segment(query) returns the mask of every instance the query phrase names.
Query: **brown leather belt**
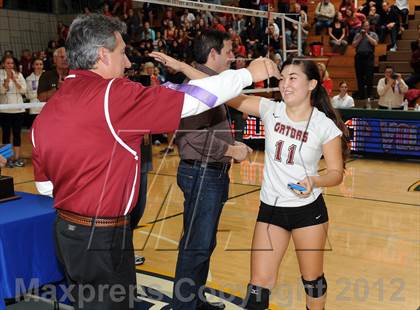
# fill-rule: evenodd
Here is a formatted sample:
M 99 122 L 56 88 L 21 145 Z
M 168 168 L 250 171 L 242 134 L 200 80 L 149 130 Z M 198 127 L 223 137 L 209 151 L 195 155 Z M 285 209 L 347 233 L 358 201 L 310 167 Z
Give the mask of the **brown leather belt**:
M 183 159 L 181 161 L 191 166 L 196 166 L 205 167 L 213 169 L 222 171 L 223 173 L 227 173 L 229 170 L 231 166 L 231 164 L 230 163 L 220 162 L 202 162 L 197 160 Z
M 85 226 L 91 226 L 95 225 L 95 227 L 118 227 L 122 226 L 129 225 L 129 216 L 123 217 L 110 218 L 90 217 L 79 215 L 72 212 L 57 209 L 57 213 L 60 218 L 74 224 Z

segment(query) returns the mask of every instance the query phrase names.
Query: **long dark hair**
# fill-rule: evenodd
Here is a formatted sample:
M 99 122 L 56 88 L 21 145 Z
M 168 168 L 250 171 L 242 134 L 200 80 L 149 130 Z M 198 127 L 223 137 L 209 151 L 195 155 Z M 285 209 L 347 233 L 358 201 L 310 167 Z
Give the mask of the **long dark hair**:
M 308 59 L 292 57 L 286 60 L 283 64 L 280 71 L 282 72 L 285 67 L 289 65 L 297 65 L 301 66 L 302 70 L 309 80 L 316 80 L 317 82 L 316 88 L 312 90 L 310 99 L 311 105 L 317 108 L 318 110 L 323 112 L 327 117 L 331 119 L 342 132 L 341 142 L 341 146 L 343 159 L 343 164 L 345 168 L 345 161 L 348 156 L 350 152 L 349 147 L 349 135 L 348 130 L 346 126 L 342 120 L 340 116 L 333 107 L 331 103 L 330 99 L 326 90 L 322 85 L 321 77 L 319 71 L 317 64 L 313 61 Z

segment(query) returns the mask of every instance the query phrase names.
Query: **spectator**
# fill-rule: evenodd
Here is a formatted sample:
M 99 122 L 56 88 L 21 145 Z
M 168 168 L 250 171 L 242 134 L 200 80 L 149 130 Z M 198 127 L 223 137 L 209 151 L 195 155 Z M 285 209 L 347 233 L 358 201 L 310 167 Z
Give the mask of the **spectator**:
M 398 16 L 391 7 L 388 2 L 384 1 L 382 4 L 383 14 L 381 14 L 380 27 L 379 38 L 381 43 L 384 43 L 386 34 L 390 33 L 391 37 L 391 45 L 390 52 L 397 52 L 397 46 L 396 42 L 399 29 L 399 20 Z
M 303 44 L 305 42 L 308 34 L 307 28 L 308 26 L 308 21 L 306 12 L 302 9 L 300 4 L 299 3 L 295 3 L 291 8 L 291 13 L 299 14 L 297 15 L 293 15 L 289 17 L 298 21 L 300 16 L 301 23 L 302 35 L 301 39 Z M 294 48 L 298 47 L 297 46 L 298 36 L 298 24 L 289 22 L 286 23 L 288 29 L 287 29 L 285 33 L 286 35 L 286 41 L 288 46 Z
M 320 34 L 322 29 L 330 27 L 334 19 L 336 12 L 334 5 L 328 0 L 321 0 L 321 2 L 316 6 L 315 13 L 315 17 L 316 21 L 315 26 L 315 31 L 318 36 Z
M 57 29 L 58 41 L 57 39 L 58 46 L 64 46 L 66 40 L 68 35 L 69 29 L 69 27 L 64 24 L 64 23 L 60 21 L 57 25 Z
M 24 49 L 23 51 L 22 49 L 22 54 L 21 56 L 19 70 L 25 78 L 31 74 L 32 70 L 32 55 L 29 49 Z
M 114 4 L 112 12 L 113 15 L 118 15 L 118 13 L 121 15 L 127 15 L 128 10 L 133 8 L 132 4 L 132 0 L 114 0 Z
M 322 84 L 325 89 L 326 89 L 328 96 L 331 96 L 332 94 L 333 86 L 333 82 L 331 78 L 330 78 L 325 64 L 320 62 L 319 64 L 318 62 L 318 67 L 321 79 L 323 81 Z
M 163 39 L 165 40 L 168 45 L 169 45 L 174 41 L 175 41 L 177 37 L 178 31 L 175 25 L 174 24 L 173 20 L 168 20 L 168 23 L 166 28 L 164 31 Z
M 26 92 L 26 83 L 22 74 L 16 71 L 13 58 L 11 55 L 3 57 L 2 62 L 4 69 L 0 69 L 0 104 L 16 104 L 23 103 L 23 96 Z M 17 167 L 24 167 L 24 162 L 20 157 L 21 135 L 21 130 L 24 119 L 24 109 L 17 108 L 15 109 L 11 109 L 5 110 L 0 113 L 3 134 L 2 139 L 2 144 L 10 144 L 11 129 L 13 133 L 13 137 L 14 159 L 9 159 L 6 166 L 10 168 Z
M 408 90 L 408 86 L 407 86 L 399 73 L 394 73 L 393 69 L 390 65 L 385 68 L 385 77 L 380 79 L 377 86 L 377 90 L 379 97 L 378 105 L 380 109 L 389 109 L 402 110 L 403 108 L 402 104 L 404 99 L 404 95 Z
M 39 79 L 43 72 L 43 62 L 41 59 L 37 58 L 33 60 L 32 65 L 33 72 L 26 79 L 26 98 L 30 100 L 30 102 L 40 102 L 38 99 L 37 91 L 39 82 Z M 29 109 L 30 121 L 31 126 L 36 116 L 37 115 L 41 112 L 42 108 L 31 108 Z
M 52 96 L 60 87 L 68 73 L 68 64 L 65 49 L 66 48 L 62 47 L 57 49 L 54 53 L 54 60 L 55 68 L 49 71 L 44 72 L 41 76 L 39 80 L 38 89 L 38 98 L 41 102 L 45 102 L 49 100 Z
M 238 35 L 237 35 L 233 37 L 232 41 L 233 53 L 238 56 L 239 55 L 243 57 L 246 57 L 246 51 L 245 47 L 242 43 L 241 37 Z
M 140 31 L 141 24 L 142 22 L 142 18 L 140 13 L 132 8 L 127 9 L 127 14 L 123 14 L 124 18 L 123 19 L 127 26 L 127 34 L 131 37 Z
M 233 29 L 238 35 L 243 36 L 246 30 L 246 20 L 243 15 L 237 14 L 238 15 L 233 14 L 232 16 L 233 20 L 232 25 Z
M 189 23 L 193 23 L 196 19 L 193 13 L 189 12 L 189 10 L 188 9 L 184 9 L 184 12 L 180 19 L 182 23 L 185 23 L 187 20 Z
M 365 15 L 361 13 L 354 12 L 353 10 L 348 8 L 346 11 L 346 15 L 345 19 L 348 29 L 349 32 L 348 37 L 348 42 L 351 44 L 355 35 L 360 31 L 362 24 L 366 19 Z
M 396 11 L 401 17 L 401 22 L 403 29 L 406 28 L 408 28 L 408 23 L 409 7 L 408 0 L 396 0 L 394 6 L 394 7 Z
M 375 47 L 378 43 L 378 37 L 376 33 L 370 30 L 370 25 L 368 21 L 365 21 L 362 26 L 362 30 L 355 36 L 352 46 L 356 49 L 355 61 L 355 65 L 356 75 L 358 87 L 358 91 L 357 95 L 358 99 L 365 99 L 368 97 L 370 98 L 372 94 L 372 89 L 374 69 L 374 55 Z
M 150 23 L 149 22 L 145 22 L 143 27 L 144 27 L 143 31 L 142 32 L 141 39 L 144 40 L 150 40 L 155 41 L 156 39 L 156 34 L 154 30 L 150 27 Z
M 367 16 L 367 21 L 369 21 L 370 25 L 370 30 L 375 31 L 373 32 L 378 32 L 380 28 L 380 18 L 381 18 L 379 14 L 377 14 L 377 11 L 376 6 L 371 6 L 369 10 L 369 14 Z
M 342 0 L 342 1 L 339 7 L 339 12 L 341 12 L 344 16 L 346 13 L 347 9 L 350 9 L 354 11 L 356 10 L 353 0 Z
M 213 18 L 212 22 L 212 26 L 211 28 L 219 31 L 226 32 L 226 30 L 224 26 L 220 23 L 220 19 L 216 16 L 214 17 Z
M 348 42 L 345 40 L 346 36 L 346 27 L 344 23 L 340 20 L 341 14 L 341 12 L 337 12 L 337 14 L 334 20 L 334 23 L 328 29 L 328 31 L 330 39 L 330 45 L 331 45 L 333 49 L 333 53 L 340 52 L 340 54 L 344 55 L 348 45 Z
M 339 85 L 340 93 L 332 98 L 332 103 L 333 107 L 337 109 L 346 108 L 353 108 L 354 106 L 354 101 L 352 97 L 347 93 L 348 89 L 347 83 L 345 81 L 341 81 Z
M 261 27 L 260 29 L 259 23 L 256 22 L 256 18 L 253 16 L 251 16 L 247 24 L 246 37 L 247 49 L 256 51 L 258 49 L 258 45 L 262 36 L 261 31 Z
M 14 66 L 14 70 L 18 72 L 19 72 L 20 64 L 17 58 L 14 57 L 14 54 L 12 50 L 5 50 L 4 53 L 3 57 L 9 57 L 13 58 Z M 0 66 L 3 66 L 1 67 L 2 69 L 4 65 L 2 62 Z
M 308 0 L 296 0 L 296 4 L 298 4 L 302 7 L 300 8 L 306 12 L 304 13 L 308 13 Z
M 420 82 L 420 47 L 419 45 L 420 39 L 415 41 L 411 42 L 411 48 L 412 54 L 411 58 L 410 65 L 413 69 L 413 73 L 410 75 L 406 81 L 406 83 L 409 87 L 410 89 L 412 88 L 416 88 L 416 84 Z
M 103 7 L 103 12 L 102 14 L 109 17 L 112 17 L 112 12 L 110 10 L 109 4 L 107 3 L 105 3 Z

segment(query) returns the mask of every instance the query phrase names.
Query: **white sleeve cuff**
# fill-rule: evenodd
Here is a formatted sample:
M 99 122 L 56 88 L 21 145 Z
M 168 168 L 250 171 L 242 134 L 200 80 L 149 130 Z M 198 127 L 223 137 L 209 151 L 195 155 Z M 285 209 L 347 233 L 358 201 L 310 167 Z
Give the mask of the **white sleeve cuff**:
M 240 95 L 243 89 L 244 88 L 252 84 L 252 75 L 245 67 L 244 69 L 234 70 L 226 70 L 218 75 L 196 80 L 191 80 L 189 84 L 198 86 L 202 88 L 216 96 L 217 96 L 217 100 L 213 108 L 222 104 Z M 185 93 L 184 99 L 184 103 L 182 111 L 181 118 L 199 114 L 211 108 L 197 99 Z
M 53 197 L 53 185 L 51 181 L 46 181 L 42 182 L 35 182 L 36 187 L 38 191 L 41 195 L 45 195 L 48 196 Z

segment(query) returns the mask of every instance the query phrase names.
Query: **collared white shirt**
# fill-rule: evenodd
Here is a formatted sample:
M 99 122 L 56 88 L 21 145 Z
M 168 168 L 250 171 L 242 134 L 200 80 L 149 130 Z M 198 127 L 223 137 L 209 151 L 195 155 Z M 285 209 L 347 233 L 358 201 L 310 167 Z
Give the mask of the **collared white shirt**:
M 346 96 L 342 97 L 339 95 L 334 96 L 332 99 L 332 103 L 333 107 L 337 109 L 346 108 L 352 108 L 355 106 L 353 98 L 347 94 L 344 95 Z

